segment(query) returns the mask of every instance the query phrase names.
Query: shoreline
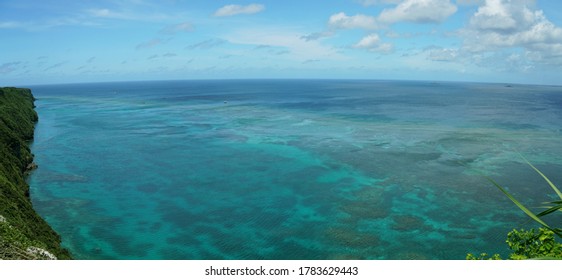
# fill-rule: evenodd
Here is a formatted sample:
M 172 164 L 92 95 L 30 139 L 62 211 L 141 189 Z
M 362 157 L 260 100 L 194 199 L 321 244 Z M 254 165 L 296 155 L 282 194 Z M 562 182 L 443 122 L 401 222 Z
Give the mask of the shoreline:
M 34 169 L 38 167 L 34 161 L 30 148 L 30 144 L 34 137 L 34 130 L 38 117 L 34 103 L 35 99 L 30 89 L 8 87 L 0 88 L 0 161 L 1 165 L 0 172 L 0 259 L 24 260 L 29 259 L 72 259 L 69 251 L 61 247 L 61 238 L 34 209 L 30 197 L 29 186 L 26 179 Z

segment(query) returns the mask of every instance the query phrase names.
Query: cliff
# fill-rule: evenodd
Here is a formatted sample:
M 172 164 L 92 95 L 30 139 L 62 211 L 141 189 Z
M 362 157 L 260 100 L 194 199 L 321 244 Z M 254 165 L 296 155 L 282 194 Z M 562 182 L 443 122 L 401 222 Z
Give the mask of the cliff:
M 25 178 L 28 172 L 35 167 L 29 145 L 33 138 L 34 126 L 38 119 L 37 114 L 34 109 L 34 98 L 29 89 L 11 88 L 0 88 L 0 259 L 71 259 L 68 251 L 60 246 L 60 237 L 34 210 L 29 195 L 29 186 L 26 182 Z

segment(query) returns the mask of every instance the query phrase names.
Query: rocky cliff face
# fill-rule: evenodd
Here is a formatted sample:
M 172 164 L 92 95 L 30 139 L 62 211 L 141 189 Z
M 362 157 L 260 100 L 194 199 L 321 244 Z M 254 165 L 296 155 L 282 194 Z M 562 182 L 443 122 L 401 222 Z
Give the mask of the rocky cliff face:
M 34 110 L 34 97 L 29 89 L 13 88 L 0 88 L 0 259 L 70 259 L 70 253 L 60 246 L 60 237 L 34 210 L 29 195 L 29 187 L 25 180 L 28 172 L 37 167 L 33 162 L 33 156 L 28 145 L 33 138 L 34 126 L 38 119 L 37 114 Z

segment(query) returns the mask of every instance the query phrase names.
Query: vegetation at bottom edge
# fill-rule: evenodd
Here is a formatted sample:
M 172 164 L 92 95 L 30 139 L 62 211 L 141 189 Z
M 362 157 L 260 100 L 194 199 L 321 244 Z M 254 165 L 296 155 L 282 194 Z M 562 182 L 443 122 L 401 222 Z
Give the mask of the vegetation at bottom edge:
M 546 210 L 536 214 L 531 211 L 514 197 L 503 187 L 491 178 L 487 177 L 488 180 L 503 193 L 518 207 L 528 216 L 542 226 L 540 228 L 527 230 L 523 229 L 519 230 L 515 229 L 508 233 L 506 243 L 512 252 L 507 259 L 514 260 L 537 259 L 562 260 L 562 244 L 555 239 L 562 238 L 562 230 L 558 227 L 553 227 L 546 223 L 541 217 L 562 211 L 562 192 L 537 168 L 524 158 L 523 158 L 527 164 L 541 176 L 553 190 L 560 199 L 558 200 L 544 203 Z M 466 260 L 499 260 L 503 258 L 498 254 L 490 255 L 486 253 L 482 253 L 479 255 L 474 255 L 470 253 L 466 256 Z

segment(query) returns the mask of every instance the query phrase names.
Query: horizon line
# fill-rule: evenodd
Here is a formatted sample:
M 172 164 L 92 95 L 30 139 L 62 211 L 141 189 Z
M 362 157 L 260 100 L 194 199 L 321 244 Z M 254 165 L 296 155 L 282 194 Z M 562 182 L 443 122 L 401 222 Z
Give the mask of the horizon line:
M 535 84 L 511 82 L 504 82 L 474 81 L 452 80 L 435 80 L 413 79 L 398 79 L 354 78 L 199 78 L 197 79 L 172 79 L 136 80 L 125 80 L 103 81 L 68 82 L 56 83 L 49 83 L 10 85 L 0 86 L 3 87 L 12 87 L 25 88 L 45 86 L 60 86 L 69 85 L 92 84 L 132 83 L 153 82 L 183 82 L 214 81 L 352 81 L 375 82 L 412 82 L 435 83 L 456 83 L 500 85 L 511 86 L 515 85 L 520 86 L 534 86 L 557 87 L 562 87 L 562 84 Z

